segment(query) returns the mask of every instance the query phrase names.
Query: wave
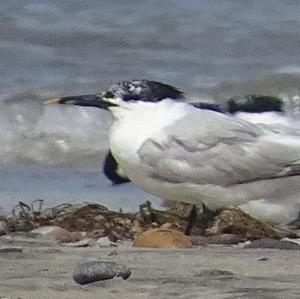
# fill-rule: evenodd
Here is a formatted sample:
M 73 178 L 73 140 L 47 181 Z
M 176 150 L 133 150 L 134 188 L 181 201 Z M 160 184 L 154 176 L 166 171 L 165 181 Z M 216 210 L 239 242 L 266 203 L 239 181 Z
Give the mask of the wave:
M 95 160 L 99 161 L 102 158 L 108 147 L 107 136 L 107 131 L 111 121 L 111 117 L 107 112 L 91 108 L 51 106 L 43 105 L 41 100 L 38 96 L 26 95 L 24 94 L 13 97 L 2 99 L 2 108 L 0 112 L 0 136 L 1 140 L 0 155 L 0 165 L 14 164 L 18 165 L 23 164 L 43 164 L 52 166 L 59 165 L 63 166 L 72 165 L 80 166 L 88 163 L 92 166 Z

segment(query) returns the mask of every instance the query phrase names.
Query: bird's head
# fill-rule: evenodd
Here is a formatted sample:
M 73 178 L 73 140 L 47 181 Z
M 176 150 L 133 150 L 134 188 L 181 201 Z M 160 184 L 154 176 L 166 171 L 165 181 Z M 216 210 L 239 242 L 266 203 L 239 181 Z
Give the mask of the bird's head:
M 112 85 L 105 91 L 99 94 L 88 95 L 70 96 L 53 99 L 45 103 L 51 104 L 62 104 L 97 107 L 103 109 L 109 109 L 109 107 L 119 106 L 125 102 L 136 102 L 140 101 L 145 102 L 158 102 L 164 99 L 169 98 L 175 100 L 181 100 L 184 98 L 183 93 L 178 90 L 173 86 L 154 81 L 146 80 L 133 80 L 131 81 L 122 81 Z

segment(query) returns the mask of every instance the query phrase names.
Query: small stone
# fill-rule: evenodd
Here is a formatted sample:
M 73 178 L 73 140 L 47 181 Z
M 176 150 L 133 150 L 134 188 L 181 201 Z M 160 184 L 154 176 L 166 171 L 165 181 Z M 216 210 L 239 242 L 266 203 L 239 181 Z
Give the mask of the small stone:
M 115 248 L 116 244 L 114 242 L 110 242 L 112 241 L 108 238 L 110 237 L 105 236 L 107 237 L 102 237 L 100 238 L 96 241 L 96 245 L 100 247 L 112 247 L 114 246 Z
M 114 256 L 118 255 L 118 252 L 115 250 L 111 251 L 108 255 L 109 256 Z
M 114 262 L 104 261 L 96 261 L 83 263 L 78 264 L 75 269 L 73 275 L 75 282 L 82 285 L 90 283 L 97 281 L 100 281 L 114 278 L 115 277 L 121 277 L 125 279 L 129 278 L 131 271 L 125 266 Z
M 8 227 L 6 222 L 4 221 L 0 221 L 0 236 L 7 234 L 8 231 Z
M 134 240 L 133 245 L 135 247 L 160 248 L 191 248 L 192 246 L 191 238 L 176 230 L 168 229 L 163 229 L 159 228 L 157 229 L 151 229 L 141 234 Z
M 267 248 L 276 249 L 295 250 L 300 250 L 300 246 L 299 245 L 292 242 L 287 241 L 283 241 L 271 239 L 264 238 L 266 239 L 262 239 L 256 240 L 250 243 L 249 245 L 245 246 L 245 248 Z

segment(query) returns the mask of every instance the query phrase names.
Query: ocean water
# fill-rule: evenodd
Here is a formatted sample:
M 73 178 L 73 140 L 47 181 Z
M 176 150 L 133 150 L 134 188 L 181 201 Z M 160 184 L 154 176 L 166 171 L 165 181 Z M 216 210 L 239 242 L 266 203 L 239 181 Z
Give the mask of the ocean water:
M 187 0 L 151 1 L 125 1 L 117 0 L 103 1 L 79 0 L 55 1 L 23 1 L 12 0 L 0 2 L 0 161 L 0 205 L 7 212 L 20 200 L 27 202 L 39 198 L 44 199 L 49 206 L 63 202 L 94 201 L 105 204 L 112 208 L 136 209 L 138 204 L 149 198 L 159 205 L 159 200 L 130 185 L 119 187 L 112 186 L 101 173 L 101 164 L 108 148 L 107 132 L 111 119 L 108 113 L 96 109 L 79 107 L 43 106 L 43 101 L 53 97 L 98 92 L 120 80 L 146 78 L 173 84 L 186 93 L 189 100 L 214 100 L 219 102 L 231 96 L 252 93 L 280 96 L 293 106 L 299 102 L 300 76 L 300 1 L 257 1 L 216 0 L 208 1 Z

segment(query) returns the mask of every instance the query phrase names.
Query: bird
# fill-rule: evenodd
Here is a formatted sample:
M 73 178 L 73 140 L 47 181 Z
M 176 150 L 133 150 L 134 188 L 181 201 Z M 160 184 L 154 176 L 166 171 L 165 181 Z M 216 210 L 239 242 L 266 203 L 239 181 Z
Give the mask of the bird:
M 190 104 L 199 109 L 206 109 L 224 113 L 234 114 L 240 118 L 259 123 L 281 122 L 285 121 L 285 117 L 283 116 L 283 101 L 277 97 L 251 94 L 249 95 L 239 96 L 230 98 L 222 104 L 218 104 L 209 102 L 192 102 Z M 171 85 L 156 81 L 141 79 L 142 80 L 122 81 L 118 82 L 110 86 L 106 91 L 101 93 L 107 97 L 119 97 L 125 100 L 133 100 L 154 99 L 161 100 L 165 98 L 168 98 L 180 101 L 185 101 L 185 96 L 183 92 Z M 131 182 L 115 160 L 110 151 L 109 150 L 104 159 L 102 170 L 105 176 L 111 181 L 113 185 L 118 185 Z
M 130 180 L 144 190 L 163 199 L 198 204 L 202 203 L 212 210 L 233 206 L 246 207 L 252 216 L 270 220 L 275 223 L 286 223 L 297 216 L 300 206 L 299 194 L 300 190 L 300 129 L 282 125 L 260 124 L 249 122 L 226 113 L 193 107 L 193 105 L 172 99 L 130 98 L 103 94 L 91 96 L 74 96 L 58 98 L 47 101 L 48 104 L 65 104 L 96 107 L 108 110 L 112 113 L 114 120 L 109 132 L 109 142 L 112 155 Z M 140 87 L 130 86 L 134 94 L 134 88 Z

